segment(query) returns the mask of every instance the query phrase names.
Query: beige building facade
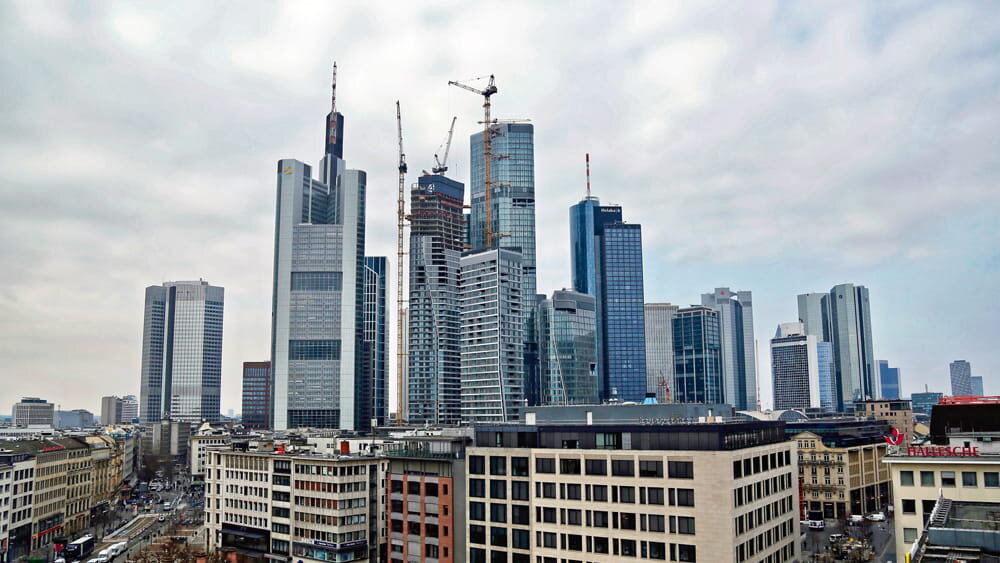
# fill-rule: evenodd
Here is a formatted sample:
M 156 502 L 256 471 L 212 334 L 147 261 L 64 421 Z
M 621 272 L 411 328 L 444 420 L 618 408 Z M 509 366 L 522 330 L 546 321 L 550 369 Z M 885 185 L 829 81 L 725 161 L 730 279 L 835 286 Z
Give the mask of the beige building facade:
M 914 437 L 915 426 L 911 404 L 910 400 L 870 400 L 855 403 L 859 415 L 870 417 L 889 422 L 893 428 L 904 434 L 902 445 L 910 445 Z

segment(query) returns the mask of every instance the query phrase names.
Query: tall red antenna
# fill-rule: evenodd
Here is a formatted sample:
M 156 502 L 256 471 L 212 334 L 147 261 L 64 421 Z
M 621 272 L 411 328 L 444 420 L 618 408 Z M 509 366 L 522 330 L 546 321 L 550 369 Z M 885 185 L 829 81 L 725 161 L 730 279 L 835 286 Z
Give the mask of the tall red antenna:
M 586 153 L 586 182 L 587 198 L 590 198 L 591 194 L 590 172 L 589 159 L 589 153 Z

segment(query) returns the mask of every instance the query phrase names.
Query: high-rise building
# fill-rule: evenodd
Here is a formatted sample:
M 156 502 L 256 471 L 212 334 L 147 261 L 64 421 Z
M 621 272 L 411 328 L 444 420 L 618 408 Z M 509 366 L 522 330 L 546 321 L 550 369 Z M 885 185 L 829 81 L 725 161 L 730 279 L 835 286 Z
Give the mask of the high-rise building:
M 571 253 L 574 290 L 595 296 L 598 307 L 598 345 L 600 353 L 598 363 L 601 400 L 640 401 L 645 397 L 647 386 L 641 225 L 623 222 L 621 206 L 614 205 L 602 206 L 596 197 L 590 196 L 570 208 L 570 227 Z
M 837 387 L 835 378 L 833 352 L 832 344 L 828 342 L 817 342 L 817 352 L 820 387 L 820 405 L 824 412 L 835 412 L 837 409 Z
M 667 303 L 645 303 L 644 308 L 644 314 L 646 353 L 647 393 L 656 393 L 657 402 L 667 402 L 669 390 L 673 380 L 674 371 L 673 330 L 672 321 L 678 310 L 678 306 Z
M 911 393 L 911 399 L 912 409 L 914 413 L 931 415 L 933 407 L 938 404 L 939 400 L 943 397 L 943 393 L 924 391 L 926 392 Z
M 965 360 L 957 360 L 950 363 L 951 392 L 952 396 L 961 396 L 972 395 L 971 377 L 971 364 Z
M 361 422 L 368 421 L 376 426 L 386 425 L 388 392 L 387 381 L 388 372 L 387 351 L 387 323 L 386 297 L 388 274 L 388 262 L 386 257 L 365 257 L 364 300 L 364 360 L 367 385 L 363 390 L 368 396 L 364 403 L 367 407 Z
M 780 324 L 775 335 L 770 344 L 771 354 L 774 406 L 775 410 L 806 408 L 817 408 L 821 407 L 820 394 L 819 359 L 817 346 L 818 342 L 817 336 L 805 334 L 803 322 Z
M 806 332 L 832 344 L 833 356 L 834 378 L 837 389 L 837 411 L 853 410 L 853 402 L 875 398 L 879 395 L 879 379 L 876 369 L 873 353 L 869 292 L 867 287 L 848 283 L 834 286 L 828 294 L 811 293 L 798 296 L 799 319 L 805 326 Z
M 460 382 L 461 378 L 459 279 L 460 260 L 464 244 L 465 229 L 463 214 L 464 184 L 441 175 L 422 175 L 411 192 L 409 295 L 407 322 L 408 347 L 405 396 L 407 420 L 412 424 L 456 424 L 461 418 Z
M 459 278 L 461 363 L 461 407 L 462 419 L 471 423 L 505 422 L 518 420 L 524 398 L 523 331 L 521 255 L 515 250 L 493 248 L 465 254 L 461 257 Z
M 348 170 L 343 159 L 343 115 L 335 109 L 335 97 L 326 121 L 326 149 L 320 163 L 320 179 L 314 179 L 312 167 L 295 159 L 281 159 L 277 167 L 277 202 L 275 236 L 271 361 L 273 382 L 274 429 L 305 427 L 349 429 L 367 428 L 369 421 L 363 420 L 366 407 L 364 390 L 369 388 L 363 368 L 363 318 L 366 173 L 360 170 Z
M 131 423 L 139 421 L 139 399 L 134 395 L 127 395 L 122 398 L 122 422 L 127 423 Z
M 725 391 L 722 373 L 721 332 L 719 311 L 701 305 L 678 310 L 673 320 L 674 360 L 675 364 L 674 379 L 671 389 L 671 401 L 677 403 L 725 403 Z
M 881 395 L 882 399 L 901 399 L 900 384 L 900 377 L 899 368 L 894 367 L 890 367 L 888 361 L 884 360 L 878 360 Z
M 140 417 L 144 423 L 156 422 L 169 413 L 170 419 L 189 422 L 220 421 L 220 406 L 224 289 L 200 280 L 194 281 L 164 282 L 161 286 L 148 286 L 145 291 L 145 303 L 140 396 Z
M 553 292 L 552 298 L 543 300 L 538 306 L 536 320 L 539 339 L 540 403 L 547 405 L 578 405 L 598 403 L 596 332 L 596 302 L 593 296 L 565 289 Z
M 262 362 L 243 362 L 242 394 L 242 423 L 248 429 L 270 429 L 272 425 L 272 419 L 273 409 L 271 403 L 272 390 L 271 365 L 269 361 Z
M 753 323 L 752 291 L 741 291 L 733 292 L 727 287 L 715 289 L 713 293 L 702 294 L 702 305 L 715 309 L 720 313 L 720 321 L 723 363 L 722 363 L 725 392 L 725 402 L 732 405 L 738 410 L 752 410 L 757 408 L 757 384 L 755 342 Z
M 106 425 L 111 425 L 123 422 L 122 411 L 122 399 L 116 396 L 104 396 L 101 402 L 101 424 Z
M 983 376 L 973 376 L 970 378 L 971 386 L 971 394 L 975 396 L 984 396 Z

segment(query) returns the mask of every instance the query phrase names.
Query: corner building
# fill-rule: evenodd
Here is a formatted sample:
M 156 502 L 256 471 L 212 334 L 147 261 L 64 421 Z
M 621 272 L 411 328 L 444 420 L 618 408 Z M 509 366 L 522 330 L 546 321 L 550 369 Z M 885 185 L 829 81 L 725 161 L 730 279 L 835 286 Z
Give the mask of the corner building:
M 653 560 L 716 562 L 782 562 L 795 560 L 799 553 L 796 487 L 797 465 L 794 443 L 783 438 L 783 422 L 738 422 L 686 424 L 627 423 L 611 425 L 478 426 L 474 444 L 467 452 L 467 560 L 471 563 L 501 562 L 522 563 L 606 562 Z

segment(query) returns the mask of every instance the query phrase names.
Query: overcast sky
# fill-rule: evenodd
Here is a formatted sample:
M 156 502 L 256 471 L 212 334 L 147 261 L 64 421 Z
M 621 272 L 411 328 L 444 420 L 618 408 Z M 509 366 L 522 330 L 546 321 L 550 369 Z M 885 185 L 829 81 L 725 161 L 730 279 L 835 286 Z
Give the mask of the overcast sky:
M 924 388 L 948 392 L 948 362 L 961 357 L 986 379 L 986 393 L 1000 394 L 998 242 L 1000 234 L 1000 19 L 995 2 L 700 2 L 376 3 L 292 2 L 5 2 L 0 8 L 0 411 L 26 394 L 99 413 L 101 395 L 138 393 L 144 287 L 170 280 L 201 278 L 226 288 L 222 408 L 240 410 L 241 362 L 268 359 L 276 160 L 293 157 L 314 165 L 321 156 L 331 63 L 339 62 L 338 108 L 346 115 L 345 156 L 350 167 L 368 171 L 368 254 L 395 257 L 395 99 L 402 103 L 406 147 L 412 172 L 430 167 L 453 114 L 459 116 L 450 166 L 455 178 L 468 182 L 469 138 L 481 114 L 481 99 L 446 83 L 495 72 L 494 114 L 529 119 L 534 123 L 540 292 L 569 286 L 568 207 L 584 196 L 584 152 L 591 153 L 594 194 L 623 206 L 626 220 L 643 225 L 646 300 L 689 305 L 717 286 L 753 290 L 761 391 L 766 407 L 772 396 L 768 344 L 778 322 L 796 320 L 796 295 L 850 281 L 870 287 L 875 356 L 902 368 L 904 393 Z

